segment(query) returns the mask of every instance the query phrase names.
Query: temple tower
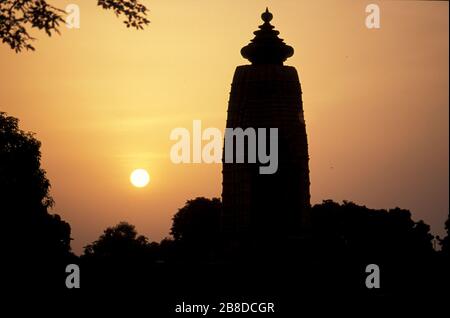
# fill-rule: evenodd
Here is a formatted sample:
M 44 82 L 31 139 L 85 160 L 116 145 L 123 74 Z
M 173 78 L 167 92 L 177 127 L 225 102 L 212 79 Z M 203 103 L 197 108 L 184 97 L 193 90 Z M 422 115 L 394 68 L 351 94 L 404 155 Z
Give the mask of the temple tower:
M 242 56 L 250 61 L 251 65 L 238 66 L 233 79 L 228 107 L 227 128 L 268 128 L 278 128 L 278 168 L 275 174 L 260 174 L 258 163 L 223 163 L 223 211 L 221 219 L 221 227 L 228 249 L 240 249 L 245 253 L 246 247 L 254 248 L 255 244 L 266 244 L 266 242 L 281 239 L 302 237 L 309 226 L 310 200 L 309 161 L 306 130 L 303 113 L 302 92 L 298 75 L 295 67 L 282 65 L 294 52 L 293 48 L 287 45 L 278 37 L 278 33 L 270 23 L 273 17 L 267 8 L 261 17 L 264 22 L 254 34 L 254 39 L 240 51 Z

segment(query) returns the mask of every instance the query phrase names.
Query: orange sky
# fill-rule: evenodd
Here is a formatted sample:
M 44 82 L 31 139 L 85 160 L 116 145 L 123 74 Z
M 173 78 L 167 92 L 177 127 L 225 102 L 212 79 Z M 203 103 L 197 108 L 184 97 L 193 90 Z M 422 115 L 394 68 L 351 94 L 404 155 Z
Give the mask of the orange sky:
M 263 1 L 197 0 L 143 1 L 150 9 L 150 25 L 144 32 L 127 29 L 112 13 L 101 10 L 93 0 L 52 1 L 62 8 L 69 3 L 79 4 L 81 11 L 81 29 L 62 29 L 62 35 L 50 38 L 37 32 L 36 52 L 16 54 L 4 45 L 0 45 L 0 109 L 20 119 L 22 129 L 34 131 L 42 142 L 42 163 L 52 184 L 52 194 L 56 202 L 55 211 L 72 225 L 73 249 L 79 254 L 82 247 L 96 239 L 106 227 L 125 220 L 137 225 L 138 231 L 156 241 L 168 235 L 172 216 L 186 200 L 199 196 L 221 196 L 221 164 L 174 165 L 169 161 L 170 131 L 177 127 L 192 127 L 192 120 L 201 119 L 205 127 L 224 128 L 229 91 L 235 66 L 248 63 L 239 54 L 241 47 L 246 45 L 261 22 L 260 15 L 267 4 L 274 15 L 273 23 L 287 43 L 295 48 L 295 55 L 285 63 L 297 67 L 303 89 L 304 110 L 309 140 L 312 204 L 324 199 L 349 200 L 375 208 L 401 207 L 411 209 L 415 219 L 423 219 L 432 226 L 434 232 L 442 234 L 449 207 L 449 148 L 448 2 L 378 1 L 381 9 L 381 29 L 371 31 L 365 27 L 365 7 L 371 1 Z M 131 186 L 128 179 L 131 171 L 139 167 L 148 169 L 152 180 L 150 186 L 140 189 Z

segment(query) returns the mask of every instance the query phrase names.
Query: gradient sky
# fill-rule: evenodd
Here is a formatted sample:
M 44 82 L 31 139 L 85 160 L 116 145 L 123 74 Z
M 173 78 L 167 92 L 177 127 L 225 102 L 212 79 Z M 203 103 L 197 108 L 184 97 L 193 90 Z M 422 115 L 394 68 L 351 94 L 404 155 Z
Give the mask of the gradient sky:
M 201 119 L 204 127 L 224 128 L 229 91 L 235 66 L 248 63 L 240 55 L 240 49 L 249 42 L 261 21 L 260 15 L 268 5 L 274 16 L 273 23 L 287 43 L 295 48 L 295 55 L 285 63 L 297 67 L 302 85 L 305 116 L 309 141 L 312 204 L 324 199 L 349 200 L 375 208 L 391 208 L 397 206 L 411 210 L 415 220 L 423 219 L 431 225 L 434 233 L 442 234 L 449 207 L 449 83 L 448 2 L 408 1 L 378 1 L 381 11 L 381 30 L 365 28 L 365 8 L 371 1 L 348 1 L 178 0 L 142 1 L 149 7 L 151 24 L 143 31 L 128 30 L 114 15 L 99 8 L 94 0 L 49 1 L 62 7 L 69 3 L 79 4 L 81 11 L 81 29 L 63 29 L 61 36 L 49 38 L 37 32 L 36 52 L 14 53 L 5 44 L 0 44 L 0 110 L 19 118 L 22 129 L 34 131 L 42 142 L 42 164 L 52 184 L 51 192 L 56 202 L 54 210 L 72 225 L 73 249 L 79 254 L 82 247 L 96 239 L 106 227 L 125 220 L 136 225 L 139 232 L 156 241 L 168 235 L 172 216 L 187 200 L 198 196 L 217 197 L 221 195 L 221 164 L 173 165 L 169 158 L 171 129 L 178 127 L 192 128 L 192 120 Z M 151 185 L 142 189 L 133 188 L 129 181 L 130 171 L 140 167 L 148 169 L 151 176 Z

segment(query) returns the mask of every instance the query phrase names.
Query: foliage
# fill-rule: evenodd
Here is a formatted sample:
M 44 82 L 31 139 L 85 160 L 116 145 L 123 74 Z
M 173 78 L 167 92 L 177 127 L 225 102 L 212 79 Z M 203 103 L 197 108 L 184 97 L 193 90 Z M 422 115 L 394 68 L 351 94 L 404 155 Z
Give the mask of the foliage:
M 122 222 L 112 227 L 108 227 L 100 237 L 93 243 L 85 247 L 84 256 L 88 258 L 111 258 L 124 260 L 128 258 L 133 259 L 146 257 L 152 250 L 155 246 L 149 243 L 148 239 L 144 236 L 138 234 L 134 226 L 126 222 Z
M 203 197 L 199 197 L 192 200 L 188 200 L 184 206 L 174 215 L 170 234 L 175 238 L 172 245 L 164 244 L 171 248 L 173 258 L 192 261 L 209 261 L 214 260 L 220 248 L 220 233 L 219 229 L 220 225 L 220 215 L 222 208 L 222 203 L 218 198 L 208 199 Z
M 199 197 L 192 200 L 188 200 L 185 205 L 174 215 L 170 234 L 174 237 L 175 241 L 188 241 L 209 240 L 213 237 L 218 235 L 220 213 L 222 206 L 220 201 L 218 198 L 208 199 L 203 197 Z
M 5 204 L 40 206 L 46 208 L 52 206 L 53 200 L 49 193 L 50 183 L 45 175 L 45 171 L 40 166 L 41 155 L 40 150 L 41 143 L 36 139 L 32 133 L 20 130 L 18 126 L 18 119 L 13 117 L 8 116 L 4 113 L 0 112 L 0 181 L 0 192 L 7 198 L 16 197 L 17 193 L 28 199 L 16 202 L 6 201 Z
M 326 200 L 312 208 L 313 238 L 316 244 L 316 250 L 324 255 L 348 255 L 354 257 L 387 260 L 392 260 L 404 257 L 420 257 L 430 255 L 434 252 L 432 244 L 433 237 L 430 233 L 430 227 L 422 221 L 416 222 L 412 220 L 410 211 L 398 208 L 387 210 L 380 210 L 372 209 L 346 201 L 342 204 L 337 203 L 330 200 Z
M 0 111 L 0 208 L 5 224 L 12 225 L 10 228 L 6 227 L 4 231 L 15 231 L 21 235 L 11 233 L 12 237 L 8 245 L 9 251 L 25 256 L 37 254 L 51 258 L 59 258 L 69 255 L 70 249 L 70 225 L 62 220 L 59 215 L 50 215 L 47 210 L 53 205 L 53 200 L 50 194 L 50 183 L 45 172 L 40 166 L 41 155 L 40 150 L 41 143 L 31 133 L 22 131 L 18 125 L 18 119 L 9 116 Z
M 2 0 L 0 3 L 0 39 L 18 53 L 23 50 L 35 50 L 34 46 L 30 43 L 36 39 L 29 34 L 29 29 L 37 29 L 45 32 L 49 36 L 55 33 L 60 33 L 59 28 L 61 24 L 65 23 L 64 18 L 66 12 L 62 9 L 52 5 L 46 0 Z M 139 30 L 151 22 L 146 18 L 148 9 L 137 0 L 97 0 L 97 5 L 106 10 L 112 10 L 116 16 L 123 16 L 125 25 Z
M 450 211 L 446 222 L 445 223 L 446 237 L 440 240 L 441 250 L 444 255 L 450 256 Z

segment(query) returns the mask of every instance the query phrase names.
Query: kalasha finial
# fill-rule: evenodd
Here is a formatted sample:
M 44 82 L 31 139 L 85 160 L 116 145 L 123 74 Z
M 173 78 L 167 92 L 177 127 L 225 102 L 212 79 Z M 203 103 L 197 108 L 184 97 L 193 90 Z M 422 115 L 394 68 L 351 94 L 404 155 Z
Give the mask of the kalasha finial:
M 269 23 L 273 18 L 273 16 L 271 12 L 270 14 L 268 7 L 266 7 L 266 11 L 261 15 L 262 20 L 267 23 Z
M 285 44 L 278 36 L 279 34 L 270 23 L 273 18 L 272 12 L 271 14 L 267 7 L 266 10 L 261 16 L 264 23 L 258 27 L 260 29 L 254 32 L 255 36 L 251 43 L 241 49 L 242 56 L 254 64 L 275 64 L 282 65 L 285 60 L 293 55 L 294 51 L 292 47 Z

